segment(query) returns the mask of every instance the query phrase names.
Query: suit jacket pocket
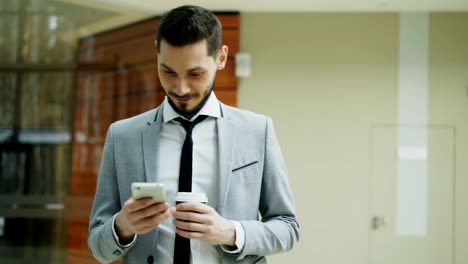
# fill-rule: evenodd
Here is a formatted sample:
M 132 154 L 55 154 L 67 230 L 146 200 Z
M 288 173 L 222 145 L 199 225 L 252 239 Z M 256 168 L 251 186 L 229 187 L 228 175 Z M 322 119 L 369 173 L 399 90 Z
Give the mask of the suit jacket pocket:
M 247 162 L 234 162 L 230 180 L 227 205 L 226 206 L 230 211 L 235 213 L 232 219 L 237 220 L 256 220 L 258 216 L 258 203 L 261 190 L 262 176 L 260 162 L 256 161 L 251 161 L 255 159 L 248 159 Z M 251 263 L 250 261 L 245 263 Z
M 258 161 L 253 161 L 251 162 L 243 163 L 243 165 L 238 166 L 234 166 L 234 168 L 232 171 L 233 181 L 237 183 L 239 185 L 237 186 L 242 186 L 249 187 L 250 184 L 255 183 L 260 183 L 261 181 L 261 174 L 260 170 L 259 163 Z
M 258 161 L 255 161 L 248 163 L 237 167 L 232 170 L 233 173 L 239 170 L 245 169 L 251 166 L 258 164 Z

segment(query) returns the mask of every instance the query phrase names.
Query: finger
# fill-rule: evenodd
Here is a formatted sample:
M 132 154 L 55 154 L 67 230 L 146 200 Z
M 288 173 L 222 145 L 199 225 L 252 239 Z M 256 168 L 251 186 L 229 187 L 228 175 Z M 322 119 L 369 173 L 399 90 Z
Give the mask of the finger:
M 206 225 L 194 222 L 190 222 L 178 220 L 179 219 L 174 219 L 173 224 L 178 228 L 187 231 L 194 232 L 207 233 L 205 232 L 209 229 L 208 228 Z
M 154 204 L 154 202 L 152 198 L 144 198 L 136 200 L 133 198 L 131 198 L 125 202 L 124 206 L 125 206 L 127 211 L 130 212 L 132 212 L 140 210 Z
M 135 229 L 138 231 L 150 229 L 152 229 L 160 225 L 160 223 L 171 216 L 172 212 L 170 208 L 165 211 L 156 215 L 155 215 L 140 219 L 134 224 Z
M 157 215 L 169 209 L 169 204 L 165 203 L 162 203 L 158 204 L 154 204 L 148 207 L 141 209 L 137 211 L 129 212 L 127 213 L 129 222 L 133 223 L 134 224 L 140 221 L 141 219 Z
M 173 215 L 175 219 L 181 220 L 189 222 L 193 222 L 200 223 L 208 224 L 210 223 L 208 215 L 198 213 L 190 212 L 181 212 L 176 210 Z
M 191 239 L 196 239 L 203 240 L 201 239 L 205 238 L 205 234 L 198 232 L 194 232 L 186 231 L 182 229 L 178 229 L 177 227 L 176 232 L 177 234 L 183 237 Z
M 168 203 L 158 203 L 160 204 L 155 204 L 139 210 L 132 213 L 134 213 L 134 217 L 138 219 L 143 218 L 144 218 L 159 214 L 164 212 L 170 208 Z
M 176 208 L 179 211 L 186 211 L 197 212 L 203 214 L 209 213 L 215 210 L 211 207 L 205 204 L 201 203 L 181 203 L 177 205 Z

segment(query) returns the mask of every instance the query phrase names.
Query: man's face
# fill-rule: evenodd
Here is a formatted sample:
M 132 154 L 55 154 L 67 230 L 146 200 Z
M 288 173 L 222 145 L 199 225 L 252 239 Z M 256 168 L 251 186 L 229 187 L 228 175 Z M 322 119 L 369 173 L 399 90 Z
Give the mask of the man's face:
M 224 68 L 227 58 L 227 46 L 223 46 L 219 51 L 216 57 L 208 55 L 207 45 L 207 41 L 203 40 L 196 43 L 179 47 L 172 46 L 164 40 L 160 44 L 160 51 L 158 55 L 158 72 L 161 84 L 171 104 L 177 112 L 186 117 L 190 118 L 200 110 L 206 101 L 214 83 L 216 71 Z

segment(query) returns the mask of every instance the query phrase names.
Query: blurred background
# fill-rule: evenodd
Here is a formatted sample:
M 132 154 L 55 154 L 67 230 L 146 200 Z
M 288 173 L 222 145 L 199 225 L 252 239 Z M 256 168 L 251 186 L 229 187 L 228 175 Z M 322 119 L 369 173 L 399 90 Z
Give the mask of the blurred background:
M 95 263 L 87 248 L 88 219 L 95 188 L 102 148 L 108 127 L 112 122 L 155 108 L 164 98 L 157 75 L 154 43 L 159 17 L 163 12 L 182 4 L 198 4 L 216 12 L 223 26 L 223 42 L 230 47 L 228 67 L 217 75 L 215 91 L 219 99 L 227 104 L 272 116 L 288 169 L 301 229 L 300 243 L 290 252 L 269 257 L 269 263 L 381 264 L 468 264 L 468 87 L 468 0 L 426 1 L 351 0 L 278 1 L 256 0 L 225 1 L 75 0 L 1 0 L 0 5 L 0 263 Z

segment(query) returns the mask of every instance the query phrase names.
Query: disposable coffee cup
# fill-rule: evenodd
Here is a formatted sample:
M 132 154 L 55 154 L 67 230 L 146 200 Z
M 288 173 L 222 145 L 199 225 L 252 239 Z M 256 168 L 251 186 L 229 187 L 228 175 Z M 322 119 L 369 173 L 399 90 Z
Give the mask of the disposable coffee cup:
M 178 192 L 176 195 L 175 200 L 176 204 L 183 203 L 200 203 L 207 204 L 208 200 L 205 194 L 206 193 L 187 192 Z

